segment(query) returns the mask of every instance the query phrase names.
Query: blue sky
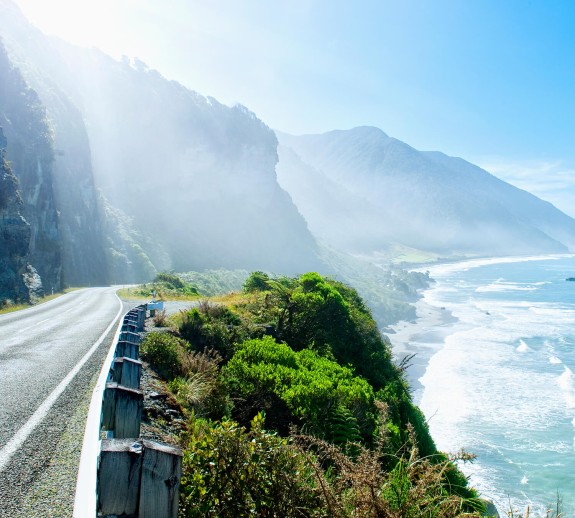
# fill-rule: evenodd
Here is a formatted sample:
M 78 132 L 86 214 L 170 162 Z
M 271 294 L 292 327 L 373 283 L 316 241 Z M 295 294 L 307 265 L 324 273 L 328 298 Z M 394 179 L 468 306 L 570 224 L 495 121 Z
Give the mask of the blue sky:
M 371 124 L 421 150 L 437 150 L 472 161 L 500 177 L 535 193 L 575 217 L 575 2 L 554 0 L 376 0 L 240 0 L 17 0 L 26 15 L 45 31 L 82 45 L 95 46 L 115 56 L 137 56 L 167 77 L 227 104 L 243 103 L 272 127 L 298 135 Z

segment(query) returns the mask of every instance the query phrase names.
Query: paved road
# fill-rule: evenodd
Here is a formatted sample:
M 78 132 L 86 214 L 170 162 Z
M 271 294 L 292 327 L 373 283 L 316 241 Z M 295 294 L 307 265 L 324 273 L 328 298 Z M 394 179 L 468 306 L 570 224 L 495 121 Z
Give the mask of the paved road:
M 116 327 L 114 323 L 123 311 L 122 304 L 116 296 L 114 288 L 89 288 L 69 293 L 54 300 L 26 310 L 0 316 L 0 517 L 18 516 L 34 485 L 54 456 L 62 435 L 69 427 L 68 421 L 77 413 L 78 405 L 85 404 L 111 342 Z M 80 447 L 82 438 L 78 437 L 72 441 Z M 49 516 L 47 512 L 37 509 L 41 516 Z M 69 493 L 73 488 L 62 488 Z

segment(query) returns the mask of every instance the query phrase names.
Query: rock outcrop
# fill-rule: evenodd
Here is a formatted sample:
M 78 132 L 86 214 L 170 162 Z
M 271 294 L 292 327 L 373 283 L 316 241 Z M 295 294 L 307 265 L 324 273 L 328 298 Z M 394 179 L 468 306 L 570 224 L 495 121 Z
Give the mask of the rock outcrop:
M 17 189 L 18 182 L 5 159 L 6 139 L 0 126 L 0 308 L 8 301 L 16 302 L 29 300 L 29 291 L 24 280 L 28 265 L 27 260 L 29 253 L 29 247 L 31 232 L 30 226 L 21 213 L 23 205 L 20 194 Z
M 27 246 L 25 257 L 27 262 L 31 267 L 28 277 L 34 286 L 34 292 L 41 293 L 39 277 L 45 289 L 60 289 L 62 280 L 61 245 L 58 214 L 53 189 L 53 160 L 54 156 L 52 136 L 46 117 L 46 112 L 35 91 L 28 86 L 17 69 L 10 63 L 3 47 L 0 46 L 0 124 L 3 128 L 6 139 L 6 146 L 3 154 L 10 164 L 10 169 L 18 181 L 18 188 L 21 201 L 19 211 L 28 224 L 27 237 L 19 232 L 20 242 L 17 247 L 19 256 Z M 12 210 L 11 222 L 15 222 L 17 218 L 16 213 Z

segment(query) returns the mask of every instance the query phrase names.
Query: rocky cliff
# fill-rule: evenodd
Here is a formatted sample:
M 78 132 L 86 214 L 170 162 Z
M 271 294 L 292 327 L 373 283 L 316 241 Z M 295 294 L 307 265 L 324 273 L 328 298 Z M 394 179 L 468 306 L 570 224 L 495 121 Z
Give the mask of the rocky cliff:
M 277 161 L 277 141 L 273 132 L 253 114 L 242 106 L 228 107 L 166 79 L 137 59 L 118 62 L 95 50 L 80 49 L 44 35 L 29 25 L 10 0 L 0 0 L 0 34 L 4 37 L 11 59 L 20 67 L 25 78 L 37 91 L 52 121 L 56 150 L 54 168 L 59 172 L 54 189 L 61 216 L 60 226 L 64 243 L 64 269 L 66 281 L 83 270 L 83 261 L 105 260 L 108 279 L 119 280 L 130 270 L 142 281 L 157 269 L 173 268 L 184 270 L 212 267 L 263 268 L 280 273 L 294 273 L 321 267 L 315 241 L 290 197 L 277 183 L 275 168 Z M 101 190 L 104 206 L 97 205 L 91 184 L 93 172 L 93 182 Z M 109 221 L 123 213 L 122 229 Z M 91 276 L 102 270 L 101 265 L 91 265 Z M 74 249 L 83 255 L 72 256 Z
M 28 224 L 27 229 L 12 235 L 17 235 L 21 238 L 19 244 L 10 238 L 10 246 L 15 248 L 15 257 L 23 256 L 26 262 L 37 270 L 45 289 L 59 289 L 61 285 L 61 239 L 59 229 L 59 221 L 53 189 L 53 159 L 54 155 L 52 135 L 46 117 L 45 110 L 34 90 L 30 89 L 17 69 L 11 65 L 3 48 L 0 45 L 0 125 L 3 127 L 7 142 L 3 153 L 10 164 L 11 171 L 18 180 L 19 195 L 21 200 L 19 211 Z M 9 220 L 14 224 L 18 219 L 17 213 L 13 211 L 16 207 L 12 202 Z M 14 294 L 21 299 L 21 293 L 18 289 Z M 36 278 L 37 292 L 41 288 Z M 19 266 L 15 271 L 22 273 Z M 11 248 L 6 253 L 11 254 Z
M 139 60 L 118 62 L 97 51 L 86 52 L 67 45 L 60 45 L 57 54 L 57 61 L 78 72 L 71 77 L 59 74 L 57 66 L 52 67 L 52 75 L 65 87 L 76 104 L 82 107 L 93 153 L 93 163 L 96 182 L 110 203 L 132 219 L 134 230 L 152 237 L 144 249 L 149 258 L 160 255 L 169 258 L 169 267 L 181 270 L 221 267 L 250 269 L 263 268 L 282 273 L 291 273 L 319 267 L 315 241 L 307 229 L 307 225 L 290 198 L 277 182 L 275 167 L 278 160 L 276 135 L 251 112 L 242 106 L 228 107 L 194 92 L 148 68 Z
M 0 126 L 0 308 L 7 300 L 14 301 L 24 301 L 29 299 L 29 289 L 25 282 L 25 276 L 28 272 L 28 265 L 29 247 L 31 232 L 30 226 L 21 213 L 23 204 L 20 194 L 17 189 L 18 182 L 5 159 L 5 153 L 7 141 Z

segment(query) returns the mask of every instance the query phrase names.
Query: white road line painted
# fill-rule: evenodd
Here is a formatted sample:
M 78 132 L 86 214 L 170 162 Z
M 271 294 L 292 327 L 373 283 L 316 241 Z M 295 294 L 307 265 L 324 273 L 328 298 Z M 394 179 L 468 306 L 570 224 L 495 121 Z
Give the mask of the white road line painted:
M 16 334 L 20 334 L 23 332 L 33 328 L 41 324 L 50 320 L 51 319 L 44 319 L 44 320 L 37 322 L 37 323 L 27 327 L 19 330 Z
M 13 456 L 23 444 L 35 428 L 41 423 L 57 400 L 80 370 L 101 344 L 120 316 L 123 310 L 122 301 L 117 297 L 119 305 L 118 312 L 110 324 L 90 349 L 43 402 L 29 419 L 16 433 L 12 438 L 0 451 L 0 470 L 2 472 Z
M 120 320 L 112 343 L 93 392 L 86 423 L 77 479 L 74 505 L 73 518 L 95 517 L 97 513 L 97 475 L 100 452 L 100 430 L 103 396 L 112 363 L 114 359 L 116 347 L 124 320 Z

